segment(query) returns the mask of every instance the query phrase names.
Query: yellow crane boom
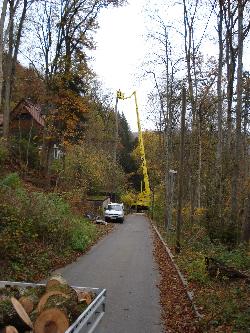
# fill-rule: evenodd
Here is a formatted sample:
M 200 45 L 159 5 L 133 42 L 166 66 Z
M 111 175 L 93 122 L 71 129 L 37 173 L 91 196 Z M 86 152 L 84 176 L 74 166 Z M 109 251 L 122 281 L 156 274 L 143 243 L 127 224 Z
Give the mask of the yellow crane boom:
M 136 202 L 135 202 L 133 206 L 134 206 L 139 210 L 145 209 L 149 209 L 151 202 L 151 193 L 149 183 L 149 179 L 147 170 L 147 166 L 144 146 L 142 133 L 140 121 L 136 91 L 133 92 L 130 96 L 126 97 L 124 95 L 119 89 L 117 92 L 117 98 L 120 99 L 124 100 L 133 96 L 134 96 L 136 109 L 137 120 L 138 130 L 139 150 L 142 163 L 141 166 L 142 167 L 143 179 L 144 187 L 142 184 L 141 187 L 141 191 L 137 196 Z

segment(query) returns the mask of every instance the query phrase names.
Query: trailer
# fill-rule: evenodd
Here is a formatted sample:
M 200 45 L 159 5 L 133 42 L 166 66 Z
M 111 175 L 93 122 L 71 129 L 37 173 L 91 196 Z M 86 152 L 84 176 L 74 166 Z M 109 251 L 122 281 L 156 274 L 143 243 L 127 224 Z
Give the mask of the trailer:
M 96 296 L 92 302 L 75 321 L 64 333 L 90 333 L 94 332 L 105 313 L 106 295 L 106 289 L 85 287 L 75 286 L 70 286 L 77 291 L 92 291 Z M 18 286 L 23 288 L 30 287 L 45 286 L 45 283 L 34 283 L 18 282 L 4 281 L 0 281 L 0 288 L 11 286 Z

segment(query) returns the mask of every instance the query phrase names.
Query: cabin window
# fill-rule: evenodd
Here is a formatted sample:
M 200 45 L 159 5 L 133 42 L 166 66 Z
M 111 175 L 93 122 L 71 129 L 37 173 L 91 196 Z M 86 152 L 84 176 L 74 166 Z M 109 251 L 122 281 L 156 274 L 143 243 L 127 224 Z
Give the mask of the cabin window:
M 29 120 L 33 117 L 28 113 L 20 113 L 22 114 L 18 114 L 16 117 L 17 120 Z

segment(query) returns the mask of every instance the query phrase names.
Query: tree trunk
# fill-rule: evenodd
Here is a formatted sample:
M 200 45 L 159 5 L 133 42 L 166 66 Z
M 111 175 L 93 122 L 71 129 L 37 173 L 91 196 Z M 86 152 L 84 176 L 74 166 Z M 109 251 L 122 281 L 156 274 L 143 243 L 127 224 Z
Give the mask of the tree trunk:
M 243 81 L 243 21 L 243 14 L 244 8 L 242 0 L 238 0 L 238 57 L 237 80 L 237 93 L 236 116 L 236 128 L 235 143 L 233 167 L 232 187 L 231 202 L 231 214 L 232 222 L 237 223 L 237 227 L 239 222 L 237 217 L 238 213 L 238 195 L 239 169 L 240 159 L 242 155 L 241 146 L 241 122 L 242 114 L 241 116 L 242 108 L 242 103 Z
M 198 0 L 195 1 L 193 13 L 191 17 L 189 18 L 186 4 L 186 0 L 183 0 L 184 12 L 184 25 L 185 35 L 184 33 L 185 41 L 185 56 L 187 69 L 188 89 L 191 106 L 192 118 L 191 146 L 190 163 L 190 170 L 191 168 L 190 177 L 191 179 L 190 184 L 190 200 L 191 200 L 190 204 L 191 208 L 190 215 L 190 220 L 192 224 L 194 220 L 195 201 L 197 192 L 201 193 L 200 192 L 200 186 L 199 181 L 197 185 L 197 172 L 200 173 L 199 164 L 199 146 L 197 150 L 197 139 L 196 135 L 198 135 L 197 127 L 197 123 L 196 96 L 194 96 L 194 82 L 192 73 L 193 71 L 195 78 L 195 55 L 193 54 L 195 49 L 194 44 L 194 28 L 193 26 Z M 194 162 L 198 160 L 198 165 Z M 196 81 L 195 83 L 195 89 L 196 87 Z
M 4 0 L 3 2 L 1 14 L 0 23 L 0 111 L 2 108 L 2 96 L 3 78 L 3 66 L 2 68 L 3 62 L 3 56 L 4 42 L 3 37 L 4 29 L 4 25 L 6 16 L 7 6 L 8 0 Z
M 248 243 L 250 240 L 250 189 L 248 195 L 248 196 L 245 202 L 244 213 L 245 211 L 244 218 L 242 225 L 242 229 L 241 240 L 244 242 Z
M 15 12 L 14 7 L 14 1 L 10 1 L 9 10 L 9 30 L 8 47 L 8 51 L 6 65 L 6 71 L 5 86 L 4 103 L 3 124 L 3 137 L 8 141 L 9 131 L 10 109 L 10 96 L 11 86 L 10 88 L 11 82 L 12 62 L 12 58 L 14 43 L 14 16 Z
M 183 190 L 184 164 L 184 147 L 185 129 L 185 125 L 186 103 L 186 91 L 184 87 L 183 86 L 182 93 L 182 104 L 181 123 L 181 127 L 180 148 L 179 168 L 178 175 L 178 197 L 177 218 L 176 239 L 176 252 L 179 253 L 180 251 L 181 246 L 180 242 L 181 236 L 182 212 L 182 204 Z
M 14 19 L 17 9 L 18 1 L 10 1 L 10 6 L 9 13 L 10 11 L 9 20 L 9 37 L 8 41 L 9 45 L 7 59 L 6 73 L 6 77 L 4 101 L 4 113 L 3 132 L 3 136 L 7 141 L 9 134 L 10 110 L 10 104 L 11 100 L 12 88 L 14 80 L 18 53 L 20 44 L 22 31 L 27 9 L 27 0 L 23 0 L 23 8 L 16 35 L 16 39 L 14 41 Z
M 218 32 L 219 52 L 218 67 L 217 90 L 217 96 L 218 100 L 217 105 L 217 110 L 218 132 L 217 150 L 216 159 L 216 184 L 218 196 L 217 200 L 218 212 L 219 218 L 221 218 L 222 206 L 222 102 L 223 104 L 222 97 L 222 81 L 223 59 L 223 37 L 222 33 L 223 25 L 223 4 L 221 0 L 219 2 L 220 7 L 218 20 Z
M 234 82 L 235 66 L 236 58 L 235 60 L 236 51 L 233 45 L 233 37 L 234 15 L 232 12 L 231 6 L 231 2 L 228 0 L 227 5 L 223 4 L 224 12 L 224 16 L 226 28 L 226 53 L 227 75 L 227 131 L 227 151 L 230 156 L 231 145 L 232 143 L 232 106 L 233 98 Z

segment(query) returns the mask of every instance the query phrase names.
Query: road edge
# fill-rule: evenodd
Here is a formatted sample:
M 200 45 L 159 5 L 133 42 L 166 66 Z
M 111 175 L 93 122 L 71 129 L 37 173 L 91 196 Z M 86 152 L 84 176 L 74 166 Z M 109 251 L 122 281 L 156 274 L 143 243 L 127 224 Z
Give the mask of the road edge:
M 174 260 L 174 256 L 164 240 L 156 226 L 154 224 L 150 217 L 149 219 L 150 223 L 163 245 L 180 279 L 182 284 L 183 284 L 185 290 L 188 298 L 190 301 L 195 314 L 198 320 L 200 320 L 204 317 L 199 313 L 196 303 L 194 301 L 194 292 L 188 288 L 188 283 L 186 279 L 175 262 Z

